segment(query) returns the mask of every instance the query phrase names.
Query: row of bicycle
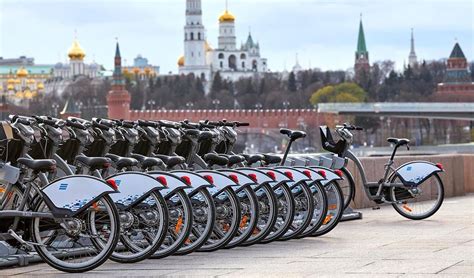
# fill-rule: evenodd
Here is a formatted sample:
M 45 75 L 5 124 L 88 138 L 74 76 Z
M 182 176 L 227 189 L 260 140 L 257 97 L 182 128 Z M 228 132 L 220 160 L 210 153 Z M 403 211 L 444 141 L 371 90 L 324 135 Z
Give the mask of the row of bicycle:
M 149 258 L 161 258 L 171 255 L 182 255 L 197 251 L 207 251 L 325 234 L 333 229 L 340 220 L 347 201 L 338 183 L 343 172 L 318 166 L 284 166 L 292 142 L 305 137 L 305 132 L 282 129 L 281 133 L 288 136 L 289 144 L 283 157 L 265 154 L 247 155 L 235 155 L 232 150 L 237 138 L 236 128 L 247 124 L 236 122 L 208 122 L 131 121 L 99 119 L 86 120 L 73 117 L 63 120 L 46 117 L 31 117 L 12 115 L 0 130 L 0 179 L 1 183 L 0 216 L 0 239 L 24 252 L 36 251 L 51 267 L 68 272 L 83 272 L 96 268 L 108 259 L 124 263 L 133 263 Z

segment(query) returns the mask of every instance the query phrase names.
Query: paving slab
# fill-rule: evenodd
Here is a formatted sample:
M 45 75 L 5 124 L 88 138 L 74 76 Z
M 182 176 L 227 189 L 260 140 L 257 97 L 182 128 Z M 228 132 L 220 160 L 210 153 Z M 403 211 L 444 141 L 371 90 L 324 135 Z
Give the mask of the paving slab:
M 71 275 L 62 273 L 51 268 L 45 264 L 36 264 L 25 267 L 16 267 L 0 269 L 0 277 L 62 277 L 66 275 L 71 277 L 188 277 L 365 277 L 474 277 L 474 193 L 466 196 L 447 199 L 437 214 L 428 220 L 416 221 L 406 219 L 397 214 L 390 206 L 383 206 L 380 210 L 362 209 L 363 219 L 341 223 L 330 234 L 317 238 L 307 238 L 247 247 L 241 247 L 209 253 L 195 253 L 185 256 L 175 256 L 158 260 L 148 260 L 134 264 L 121 264 L 109 262 L 95 270 L 84 274 Z

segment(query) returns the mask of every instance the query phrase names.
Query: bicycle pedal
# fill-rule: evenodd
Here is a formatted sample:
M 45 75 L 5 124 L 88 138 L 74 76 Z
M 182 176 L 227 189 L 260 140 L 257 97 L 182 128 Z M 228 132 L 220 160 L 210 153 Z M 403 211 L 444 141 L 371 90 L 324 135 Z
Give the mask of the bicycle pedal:
M 23 248 L 28 248 L 25 250 L 33 250 L 33 246 L 45 246 L 42 244 L 40 244 L 28 241 L 23 240 L 22 236 L 17 234 L 16 232 L 9 228 L 8 233 L 11 236 L 21 244 Z

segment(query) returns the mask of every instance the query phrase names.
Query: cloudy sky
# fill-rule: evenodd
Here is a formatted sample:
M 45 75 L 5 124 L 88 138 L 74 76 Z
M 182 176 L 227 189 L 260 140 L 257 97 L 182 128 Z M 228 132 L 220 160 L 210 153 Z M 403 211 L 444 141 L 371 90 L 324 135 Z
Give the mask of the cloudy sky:
M 295 60 L 295 53 L 299 54 L 300 64 L 305 68 L 310 66 L 324 69 L 346 69 L 352 67 L 356 45 L 359 17 L 362 12 L 367 44 L 372 62 L 388 59 L 396 61 L 396 66 L 401 68 L 409 53 L 410 27 L 415 29 L 416 49 L 419 58 L 428 60 L 448 57 L 456 39 L 460 43 L 469 60 L 474 60 L 474 1 L 470 0 L 266 0 L 229 0 L 229 9 L 235 16 L 238 41 L 245 40 L 250 28 L 254 38 L 260 42 L 262 55 L 269 59 L 269 69 L 276 70 L 293 67 Z M 16 57 L 22 55 L 34 57 L 37 63 L 53 63 L 65 60 L 76 29 L 78 38 L 87 55 L 86 60 L 94 60 L 111 69 L 113 60 L 115 37 L 119 38 L 123 57 L 129 65 L 137 54 L 141 54 L 149 59 L 152 64 L 162 66 L 162 72 L 177 72 L 176 61 L 183 51 L 183 33 L 185 0 L 0 0 L 0 57 Z M 203 20 L 207 30 L 207 37 L 212 46 L 217 46 L 218 17 L 225 8 L 225 0 L 203 0 Z

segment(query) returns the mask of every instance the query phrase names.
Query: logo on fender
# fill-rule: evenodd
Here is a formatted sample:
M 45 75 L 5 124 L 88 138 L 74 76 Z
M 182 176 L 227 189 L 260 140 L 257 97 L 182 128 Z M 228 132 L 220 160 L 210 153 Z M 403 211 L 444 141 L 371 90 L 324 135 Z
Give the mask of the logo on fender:
M 59 189 L 60 190 L 64 191 L 67 190 L 68 184 L 60 184 Z

